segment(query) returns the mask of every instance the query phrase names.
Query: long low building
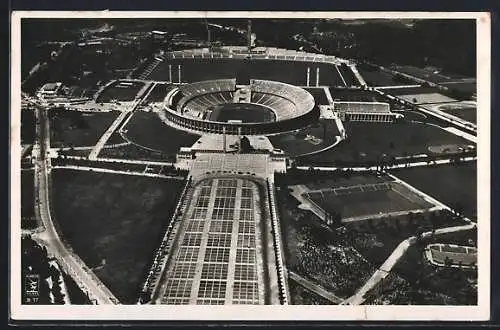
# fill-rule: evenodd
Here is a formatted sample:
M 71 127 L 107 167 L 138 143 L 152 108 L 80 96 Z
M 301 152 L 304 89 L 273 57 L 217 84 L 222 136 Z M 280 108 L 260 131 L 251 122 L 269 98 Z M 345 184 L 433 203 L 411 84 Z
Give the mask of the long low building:
M 404 117 L 403 115 L 391 112 L 389 103 L 379 102 L 340 102 L 334 101 L 331 109 L 339 114 L 339 118 L 343 121 L 351 121 L 374 122 L 394 122 L 398 118 Z

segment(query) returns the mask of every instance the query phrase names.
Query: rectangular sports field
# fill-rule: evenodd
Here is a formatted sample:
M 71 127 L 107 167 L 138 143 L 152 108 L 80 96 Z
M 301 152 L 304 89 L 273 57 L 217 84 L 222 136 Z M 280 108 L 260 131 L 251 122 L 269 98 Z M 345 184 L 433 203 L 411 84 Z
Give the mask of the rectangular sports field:
M 318 206 L 331 213 L 339 212 L 344 219 L 391 213 L 395 212 L 425 209 L 432 207 L 433 205 L 401 185 L 394 183 L 382 183 L 370 185 L 356 186 L 319 191 L 317 192 L 307 193 L 307 197 Z

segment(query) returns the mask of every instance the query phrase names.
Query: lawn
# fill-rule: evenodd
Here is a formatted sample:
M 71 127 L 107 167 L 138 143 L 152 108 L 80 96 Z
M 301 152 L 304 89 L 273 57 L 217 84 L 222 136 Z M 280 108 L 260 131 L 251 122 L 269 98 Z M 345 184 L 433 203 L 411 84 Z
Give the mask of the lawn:
M 134 113 L 131 119 L 124 128 L 128 139 L 141 146 L 159 151 L 169 155 L 176 154 L 181 147 L 190 147 L 198 140 L 199 136 L 194 134 L 188 133 L 171 127 L 161 121 L 157 114 L 150 112 L 139 111 Z
M 335 88 L 330 88 L 330 92 L 332 97 L 334 101 L 338 101 L 365 102 L 387 102 L 387 99 L 383 96 L 376 92 L 357 89 Z
M 464 214 L 472 219 L 477 219 L 477 167 L 476 162 L 468 162 L 460 164 L 446 164 L 429 167 L 421 167 L 401 169 L 396 169 L 391 171 L 394 175 L 449 206 L 463 209 Z
M 146 100 L 146 102 L 163 102 L 163 101 L 167 94 L 173 87 L 173 85 L 165 84 L 160 84 L 160 83 L 155 85 L 155 86 L 149 94 Z
M 94 146 L 102 135 L 119 115 L 119 111 L 85 113 L 65 110 L 54 109 L 49 111 L 51 138 L 51 147 L 74 146 Z
M 21 175 L 21 228 L 26 229 L 32 229 L 37 227 L 37 221 L 35 215 L 35 201 L 34 178 L 34 170 L 22 170 Z
M 277 81 L 293 84 L 293 85 L 306 86 L 307 67 L 311 68 L 310 78 L 310 83 L 315 85 L 316 77 L 316 68 L 320 68 L 319 85 L 325 85 L 344 86 L 342 80 L 333 64 L 314 62 L 300 62 L 276 60 L 258 60 L 232 59 L 227 58 L 221 59 L 187 59 L 175 59 L 160 63 L 150 75 L 148 79 L 168 81 L 168 65 L 172 64 L 172 77 L 174 82 L 178 82 L 178 64 L 182 65 L 181 73 L 182 82 L 190 82 L 215 79 L 230 79 L 250 73 L 250 78 Z
M 389 86 L 408 85 L 408 83 L 402 83 L 394 79 L 394 75 L 388 72 L 382 71 L 378 69 L 364 69 L 359 66 L 356 66 L 359 72 L 369 86 Z
M 313 193 L 308 193 L 308 198 L 314 202 L 318 207 L 326 209 L 327 212 L 332 213 L 339 212 L 343 219 L 347 218 L 381 214 L 384 213 L 424 209 L 432 207 L 432 205 L 416 195 L 407 191 L 406 193 L 412 194 L 411 201 L 407 196 L 403 196 L 397 192 L 391 189 L 387 189 L 372 191 L 362 191 L 358 189 L 351 188 L 347 194 L 340 195 L 332 191 L 328 191 Z M 406 189 L 399 185 L 398 189 Z M 394 185 L 397 183 L 391 183 Z M 347 189 L 343 189 L 345 192 Z
M 330 164 L 338 162 L 360 163 L 371 162 L 376 162 L 384 153 L 388 158 L 393 157 L 422 154 L 430 154 L 428 147 L 432 146 L 453 145 L 467 146 L 473 143 L 435 126 L 424 124 L 403 121 L 395 123 L 344 122 L 344 126 L 348 137 L 337 146 L 320 154 L 304 157 L 300 161 L 301 163 L 322 164 Z
M 55 169 L 53 173 L 52 194 L 53 213 L 63 237 L 83 260 L 110 289 L 122 303 L 128 304 L 135 303 L 142 282 L 150 264 L 154 251 L 162 238 L 163 232 L 168 224 L 183 183 L 182 181 L 122 175 Z
M 112 102 L 113 100 L 126 102 L 127 101 L 133 101 L 138 93 L 143 87 L 145 83 L 139 82 L 132 82 L 132 85 L 123 85 L 119 80 L 104 89 L 99 95 L 96 100 L 97 103 L 106 102 Z
M 440 110 L 450 114 L 454 116 L 458 117 L 470 122 L 475 123 L 477 122 L 477 109 L 475 108 L 465 108 L 447 109 L 443 109 L 441 106 Z
M 284 150 L 290 156 L 295 157 L 300 155 L 322 150 L 332 145 L 336 141 L 336 137 L 340 134 L 334 120 L 321 119 L 316 123 L 298 131 L 268 137 L 273 146 L 276 148 Z
M 305 88 L 314 98 L 317 105 L 329 105 L 329 103 L 324 90 L 323 88 Z

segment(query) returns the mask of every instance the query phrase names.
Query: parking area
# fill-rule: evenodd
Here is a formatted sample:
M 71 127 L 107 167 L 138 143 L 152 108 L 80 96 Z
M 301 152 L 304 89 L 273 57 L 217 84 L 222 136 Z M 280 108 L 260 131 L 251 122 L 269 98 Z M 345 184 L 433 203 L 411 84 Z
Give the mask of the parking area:
M 161 300 L 161 304 L 264 304 L 263 272 L 261 257 L 257 252 L 261 244 L 259 225 L 260 214 L 257 185 L 249 180 L 230 178 L 219 178 L 217 179 L 205 179 L 196 186 L 187 215 L 178 234 L 178 242 L 167 269 L 165 289 Z

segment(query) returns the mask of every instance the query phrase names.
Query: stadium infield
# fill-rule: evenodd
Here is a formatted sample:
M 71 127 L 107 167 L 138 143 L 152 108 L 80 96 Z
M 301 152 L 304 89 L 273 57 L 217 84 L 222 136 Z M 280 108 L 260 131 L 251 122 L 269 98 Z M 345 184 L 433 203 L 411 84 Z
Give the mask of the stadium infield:
M 72 248 L 123 304 L 135 304 L 142 280 L 148 270 L 151 257 L 162 238 L 163 231 L 170 221 L 170 217 L 183 184 L 182 180 L 151 178 L 145 177 L 60 169 L 54 169 L 52 173 L 52 204 L 53 216 L 59 231 Z
M 274 122 L 276 119 L 274 112 L 270 109 L 257 104 L 243 103 L 226 103 L 214 107 L 209 116 L 209 121 L 226 122 L 233 120 L 240 120 L 244 123 L 251 123 Z

